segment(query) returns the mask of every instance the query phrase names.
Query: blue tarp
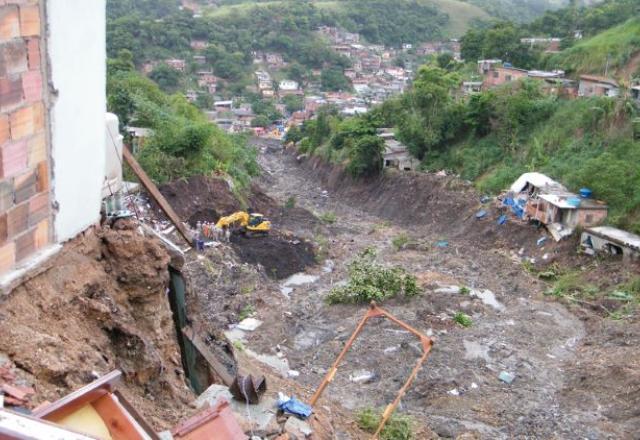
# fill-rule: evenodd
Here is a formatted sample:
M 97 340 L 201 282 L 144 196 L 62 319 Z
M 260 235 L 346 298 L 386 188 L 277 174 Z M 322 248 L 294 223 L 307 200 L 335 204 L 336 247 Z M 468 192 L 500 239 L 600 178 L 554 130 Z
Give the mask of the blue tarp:
M 302 418 L 306 418 L 310 416 L 312 412 L 312 407 L 298 400 L 294 397 L 289 398 L 281 398 L 278 402 L 278 408 L 284 412 L 292 414 Z
M 503 200 L 503 205 L 510 207 L 511 212 L 518 218 L 524 218 L 524 208 L 526 204 L 526 200 L 522 199 L 515 199 L 508 197 Z
M 507 216 L 505 215 L 501 215 L 498 219 L 497 223 L 499 224 L 497 225 L 502 225 L 506 223 L 507 219 Z

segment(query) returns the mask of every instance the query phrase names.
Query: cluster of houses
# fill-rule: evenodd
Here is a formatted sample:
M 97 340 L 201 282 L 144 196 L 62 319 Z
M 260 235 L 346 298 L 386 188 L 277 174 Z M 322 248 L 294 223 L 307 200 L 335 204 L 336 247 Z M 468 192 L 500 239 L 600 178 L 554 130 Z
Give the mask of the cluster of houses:
M 609 77 L 596 75 L 580 75 L 577 81 L 565 77 L 565 72 L 561 70 L 546 71 L 538 70 L 528 70 L 515 67 L 511 64 L 498 59 L 484 59 L 477 61 L 477 73 L 479 77 L 476 81 L 466 81 L 462 83 L 461 89 L 462 95 L 469 95 L 500 86 L 524 78 L 530 78 L 539 80 L 543 82 L 543 88 L 546 93 L 568 98 L 585 97 L 616 97 L 621 95 L 621 85 L 614 79 Z M 640 103 L 640 84 L 633 83 L 630 88 L 630 96 Z

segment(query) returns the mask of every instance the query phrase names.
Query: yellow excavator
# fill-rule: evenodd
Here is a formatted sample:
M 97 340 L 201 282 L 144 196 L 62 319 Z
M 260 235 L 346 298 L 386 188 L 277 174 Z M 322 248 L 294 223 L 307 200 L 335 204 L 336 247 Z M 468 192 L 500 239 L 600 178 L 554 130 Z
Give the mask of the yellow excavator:
M 267 235 L 271 229 L 271 222 L 266 219 L 262 214 L 254 213 L 250 213 L 243 211 L 238 211 L 228 216 L 220 218 L 215 226 L 222 230 L 228 229 L 232 232 L 239 232 L 248 235 Z

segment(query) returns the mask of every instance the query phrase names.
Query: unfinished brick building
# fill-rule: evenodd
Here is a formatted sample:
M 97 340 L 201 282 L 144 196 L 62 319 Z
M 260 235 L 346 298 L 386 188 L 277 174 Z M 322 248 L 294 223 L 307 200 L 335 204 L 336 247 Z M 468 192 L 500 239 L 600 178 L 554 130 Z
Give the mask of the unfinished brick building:
M 18 275 L 54 253 L 61 243 L 73 237 L 99 219 L 101 183 L 104 177 L 105 114 L 105 31 L 104 0 L 0 0 L 0 284 L 6 285 Z

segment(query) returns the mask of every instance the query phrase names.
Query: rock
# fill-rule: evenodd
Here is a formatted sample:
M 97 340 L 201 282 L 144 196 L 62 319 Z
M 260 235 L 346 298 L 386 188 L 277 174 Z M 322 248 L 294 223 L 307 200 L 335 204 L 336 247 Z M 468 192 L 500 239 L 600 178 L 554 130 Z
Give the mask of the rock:
M 372 383 L 376 380 L 377 376 L 374 372 L 369 371 L 365 370 L 359 370 L 354 372 L 349 376 L 349 380 L 355 383 L 362 384 Z
M 295 417 L 289 417 L 287 421 L 284 426 L 284 431 L 289 434 L 295 435 L 299 439 L 304 439 L 311 436 L 314 433 L 309 424 Z
M 262 325 L 262 321 L 259 320 L 254 318 L 246 318 L 238 324 L 237 328 L 241 330 L 250 332 L 254 331 Z
M 455 294 L 460 294 L 461 290 L 459 286 L 455 286 L 451 285 L 453 286 L 444 286 L 436 289 L 435 291 L 436 293 Z

